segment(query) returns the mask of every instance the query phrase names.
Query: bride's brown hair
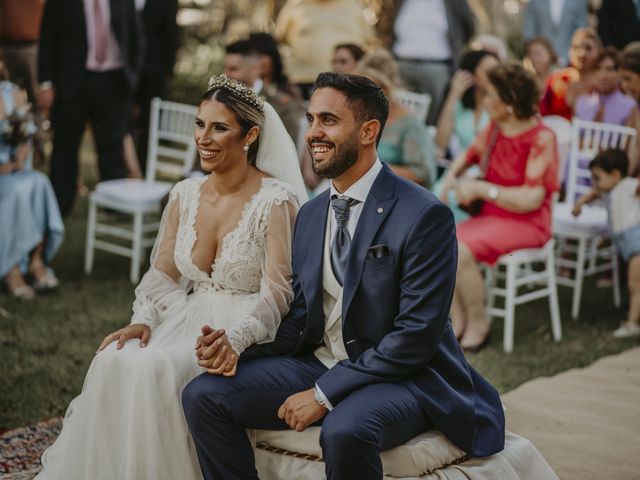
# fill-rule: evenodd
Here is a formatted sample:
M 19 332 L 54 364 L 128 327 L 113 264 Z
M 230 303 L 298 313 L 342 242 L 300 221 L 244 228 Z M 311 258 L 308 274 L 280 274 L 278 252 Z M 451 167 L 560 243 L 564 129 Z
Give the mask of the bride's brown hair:
M 262 129 L 265 119 L 264 112 L 257 108 L 253 103 L 248 101 L 233 91 L 222 86 L 217 86 L 207 91 L 202 98 L 201 101 L 214 99 L 222 104 L 231 111 L 239 124 L 241 128 L 242 135 L 246 135 L 251 128 L 256 126 Z M 259 146 L 260 136 L 259 134 L 255 141 L 251 144 L 247 153 L 248 161 L 252 166 L 256 166 L 257 153 Z

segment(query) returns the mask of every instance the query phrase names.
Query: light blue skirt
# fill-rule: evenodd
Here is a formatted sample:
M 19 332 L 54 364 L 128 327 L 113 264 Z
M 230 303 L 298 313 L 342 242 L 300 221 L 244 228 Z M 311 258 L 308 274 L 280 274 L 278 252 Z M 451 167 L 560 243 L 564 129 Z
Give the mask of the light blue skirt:
M 48 264 L 54 256 L 61 244 L 64 234 L 64 226 L 55 195 L 47 176 L 38 171 L 28 169 L 6 175 L 0 175 L 0 280 L 15 266 L 19 266 L 24 274 L 28 270 L 29 256 L 34 248 L 44 241 L 44 260 Z

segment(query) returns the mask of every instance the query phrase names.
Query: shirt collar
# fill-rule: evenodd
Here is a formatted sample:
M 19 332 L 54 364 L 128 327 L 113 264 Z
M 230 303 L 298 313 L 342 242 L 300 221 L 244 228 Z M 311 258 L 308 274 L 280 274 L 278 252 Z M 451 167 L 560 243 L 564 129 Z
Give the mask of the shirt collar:
M 341 195 L 337 190 L 331 181 L 330 196 L 347 197 L 352 198 L 364 203 L 372 187 L 374 182 L 382 168 L 382 164 L 378 158 L 370 169 L 359 179 L 344 192 Z

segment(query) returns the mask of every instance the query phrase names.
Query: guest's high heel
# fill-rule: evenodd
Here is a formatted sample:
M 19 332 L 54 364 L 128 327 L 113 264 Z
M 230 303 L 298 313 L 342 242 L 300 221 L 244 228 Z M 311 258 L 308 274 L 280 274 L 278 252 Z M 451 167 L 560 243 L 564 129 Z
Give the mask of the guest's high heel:
M 463 345 L 461 342 L 461 346 L 465 352 L 473 353 L 477 353 L 484 348 L 490 343 L 491 337 L 491 331 L 489 331 L 482 340 L 482 341 L 476 344 L 468 345 Z
M 39 262 L 33 262 L 29 270 L 32 277 L 32 285 L 36 292 L 42 293 L 49 292 L 56 289 L 59 285 L 59 281 L 52 269 L 48 267 L 43 263 Z M 40 271 L 38 275 L 35 274 L 39 270 Z
M 5 284 L 10 295 L 14 298 L 20 300 L 33 300 L 36 296 L 36 291 L 30 286 L 25 283 L 19 271 L 16 272 L 10 272 L 5 278 Z

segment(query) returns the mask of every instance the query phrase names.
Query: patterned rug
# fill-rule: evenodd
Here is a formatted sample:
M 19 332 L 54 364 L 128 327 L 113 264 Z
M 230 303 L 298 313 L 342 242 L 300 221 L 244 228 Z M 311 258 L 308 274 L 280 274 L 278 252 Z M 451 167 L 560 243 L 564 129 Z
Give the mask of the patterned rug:
M 31 479 L 41 470 L 40 458 L 44 450 L 53 443 L 61 430 L 62 422 L 62 417 L 55 417 L 26 427 L 10 430 L 0 434 L 0 480 L 24 480 Z

